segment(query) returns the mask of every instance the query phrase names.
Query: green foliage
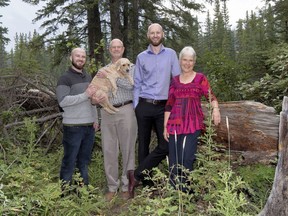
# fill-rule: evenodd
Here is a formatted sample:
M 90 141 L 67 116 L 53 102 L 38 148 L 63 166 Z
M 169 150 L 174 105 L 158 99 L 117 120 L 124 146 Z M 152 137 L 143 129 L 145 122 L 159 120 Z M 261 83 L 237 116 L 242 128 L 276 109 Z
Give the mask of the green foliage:
M 5 42 L 0 43 L 0 69 L 2 74 L 7 72 L 28 75 L 50 74 L 56 77 L 66 69 L 67 63 L 67 57 L 73 46 L 84 46 L 88 51 L 91 58 L 91 71 L 95 72 L 100 66 L 105 64 L 105 58 L 107 51 L 102 45 L 111 39 L 112 30 L 120 33 L 125 45 L 125 55 L 134 60 L 139 52 L 147 48 L 146 32 L 148 25 L 152 22 L 158 22 L 163 25 L 165 33 L 164 45 L 174 49 L 178 52 L 186 45 L 193 45 L 199 57 L 197 67 L 208 75 L 214 91 L 221 101 L 248 99 L 258 100 L 279 110 L 279 99 L 288 91 L 282 86 L 287 86 L 286 78 L 279 82 L 282 78 L 274 75 L 275 70 L 266 59 L 272 60 L 270 51 L 274 52 L 272 47 L 276 44 L 282 43 L 287 45 L 287 37 L 284 18 L 287 13 L 286 1 L 280 2 L 274 1 L 273 5 L 268 2 L 265 8 L 261 8 L 257 13 L 252 11 L 239 21 L 235 30 L 231 29 L 229 22 L 229 12 L 225 1 L 203 1 L 213 4 L 214 10 L 212 17 L 207 12 L 207 21 L 203 24 L 199 23 L 194 13 L 204 8 L 201 4 L 189 1 L 159 1 L 123 1 L 118 2 L 120 8 L 114 8 L 109 1 L 82 1 L 71 2 L 54 0 L 56 1 L 45 1 L 44 6 L 38 12 L 34 21 L 41 21 L 45 31 L 41 36 L 35 32 L 27 34 L 20 33 L 15 36 L 15 48 L 9 55 L 2 49 Z M 108 17 L 113 13 L 118 14 L 119 22 L 111 22 Z M 38 0 L 24 0 L 31 4 L 41 4 Z M 2 6 L 6 6 L 8 1 L 2 0 Z M 89 19 L 88 15 L 93 11 L 93 19 Z M 284 67 L 283 60 L 277 61 Z M 98 47 L 93 54 L 94 45 Z M 267 73 L 274 77 L 266 77 Z M 55 69 L 55 64 L 61 65 Z M 58 35 L 58 30 L 63 28 Z M 273 88 L 269 83 L 274 83 Z M 257 86 L 269 86 L 263 88 Z M 136 14 L 134 8 L 138 9 Z
M 243 166 L 237 168 L 237 172 L 249 186 L 251 189 L 249 192 L 250 199 L 261 209 L 263 208 L 272 188 L 274 176 L 275 174 L 275 166 L 270 166 L 266 165 L 256 164 L 257 165 Z
M 241 89 L 241 93 L 245 99 L 252 99 L 265 104 L 271 106 L 275 108 L 277 112 L 281 111 L 283 96 L 288 94 L 288 66 L 287 68 L 288 62 L 288 44 L 281 44 L 273 47 L 266 55 L 267 59 L 265 63 L 268 69 L 269 73 L 266 74 L 261 78 L 253 83 L 243 83 Z
M 262 205 L 268 194 L 261 193 L 272 183 L 264 180 L 270 173 L 264 172 L 264 169 L 241 169 L 240 174 L 246 180 L 253 190 L 236 174 L 230 168 L 226 155 L 216 151 L 221 147 L 212 140 L 215 133 L 212 124 L 211 113 L 205 122 L 207 126 L 206 133 L 202 136 L 197 158 L 193 172 L 183 169 L 183 175 L 187 176 L 189 184 L 185 185 L 191 193 L 183 193 L 178 187 L 174 189 L 169 182 L 169 174 L 167 164 L 163 163 L 161 169 L 153 168 L 153 174 L 148 177 L 154 182 L 154 186 L 149 188 L 137 189 L 135 198 L 125 203 L 117 198 L 110 203 L 106 203 L 103 196 L 106 186 L 102 152 L 94 149 L 91 163 L 89 167 L 89 176 L 91 185 L 84 187 L 78 184 L 82 179 L 77 171 L 74 176 L 74 183 L 70 186 L 63 188 L 59 179 L 59 170 L 63 153 L 62 148 L 45 155 L 42 150 L 34 145 L 35 137 L 32 133 L 37 133 L 37 128 L 34 121 L 30 119 L 25 120 L 25 124 L 21 129 L 23 138 L 21 147 L 9 145 L 7 158 L 0 166 L 0 202 L 4 204 L 0 206 L 0 214 L 6 215 L 113 215 L 159 215 L 225 215 L 229 216 L 240 215 L 255 215 L 260 209 L 254 205 Z M 100 133 L 96 133 L 96 142 L 99 142 Z M 208 106 L 209 114 L 212 108 Z M 261 188 L 260 192 L 254 189 Z M 26 145 L 31 147 L 22 147 Z
M 95 75 L 96 71 L 97 73 L 99 69 L 103 66 L 101 62 L 97 61 L 97 59 L 95 58 L 90 58 L 89 61 L 88 68 L 88 72 Z M 100 43 L 101 44 L 96 44 L 97 47 L 94 49 L 94 53 L 95 55 L 99 54 L 100 51 L 103 50 L 104 46 L 105 46 L 103 38 Z
M 35 149 L 36 139 L 36 134 L 38 129 L 37 128 L 38 125 L 35 123 L 36 117 L 31 118 L 33 119 L 25 118 L 24 119 L 24 128 L 23 126 L 21 131 L 20 129 L 20 133 L 24 136 L 25 135 L 28 141 L 28 152 L 29 158 L 32 154 L 34 149 Z
M 8 124 L 6 123 L 11 122 L 10 119 L 12 119 L 14 114 L 14 112 L 10 111 L 4 111 L 2 112 L 1 113 L 1 122 L 2 120 L 3 124 Z
M 106 182 L 102 180 L 105 180 L 104 164 L 104 160 L 102 151 L 100 150 L 94 150 L 92 154 L 92 157 L 90 165 L 88 168 L 89 170 L 89 180 L 92 185 L 97 185 L 98 188 L 102 188 L 103 193 L 105 192 L 106 186 Z M 99 142 L 95 141 L 97 142 L 95 143 L 101 143 Z
M 206 74 L 207 74 L 210 83 L 213 91 L 217 97 L 218 100 L 223 101 L 230 101 L 237 100 L 241 99 L 241 95 L 237 90 L 240 83 L 248 77 L 247 73 L 243 72 L 245 69 L 245 65 L 240 64 L 236 62 L 226 55 L 218 52 L 207 52 L 204 56 L 199 57 L 197 65 L 197 70 Z
M 193 172 L 183 169 L 183 175 L 185 175 L 190 183 L 185 185 L 191 193 L 183 193 L 177 186 L 175 190 L 169 183 L 169 174 L 166 168 L 163 172 L 158 169 L 154 169 L 153 175 L 148 177 L 154 182 L 154 187 L 150 188 L 145 188 L 141 191 L 137 191 L 138 195 L 129 206 L 129 212 L 137 212 L 141 215 L 223 215 L 227 216 L 250 215 L 255 215 L 259 209 L 247 198 L 245 192 L 250 190 L 245 182 L 231 170 L 226 157 L 216 151 L 220 147 L 213 140 L 213 136 L 215 135 L 215 131 L 212 126 L 212 119 L 210 114 L 206 121 L 207 128 L 205 134 L 201 137 L 202 144 L 197 156 L 197 160 Z M 211 109 L 209 106 L 208 108 L 211 114 Z M 153 195 L 157 191 L 157 196 Z
M 245 182 L 240 179 L 242 178 L 238 177 L 236 177 L 233 181 L 233 172 L 228 170 L 227 172 L 219 173 L 219 178 L 221 182 L 224 186 L 224 188 L 219 187 L 218 193 L 215 197 L 216 199 L 216 203 L 215 201 L 214 207 L 210 207 L 208 211 L 212 213 L 212 215 L 236 216 L 245 215 L 251 215 L 247 213 L 242 213 L 245 211 L 245 207 L 249 204 L 243 192 L 239 191 L 239 189 L 244 188 L 245 188 Z
M 1 183 L 0 188 L 0 202 L 4 204 L 0 206 L 0 215 L 80 215 L 101 214 L 102 208 L 105 209 L 105 204 L 102 195 L 103 191 L 97 187 L 93 187 L 92 184 L 87 187 L 83 187 L 79 185 L 72 185 L 65 197 L 62 197 L 61 185 L 58 178 L 59 167 L 61 163 L 62 151 L 58 151 L 48 155 L 44 155 L 39 149 L 35 149 L 32 155 L 23 148 L 18 148 L 16 149 L 10 149 L 9 152 L 14 152 L 14 154 L 9 155 L 9 159 L 8 163 L 2 163 L 0 169 L 3 174 L 0 178 Z M 103 157 L 94 158 L 94 163 L 103 163 Z M 74 176 L 75 182 L 80 181 L 79 173 Z M 103 167 L 102 166 L 102 176 L 96 177 L 102 181 L 104 180 Z M 93 185 L 101 186 L 94 181 Z M 29 161 L 25 160 L 29 154 Z
M 3 58 L 3 54 L 2 56 L 4 49 L 5 45 L 11 40 L 5 36 L 8 32 L 8 28 L 2 26 L 2 22 L 0 21 L 0 54 L 1 58 L 2 58 Z M 9 5 L 9 1 L 11 0 L 0 0 L 0 7 L 4 7 Z M 2 65 L 3 64 L 2 59 L 0 61 L 0 65 Z M 0 20 L 1 20 L 2 16 L 1 14 L 0 16 Z

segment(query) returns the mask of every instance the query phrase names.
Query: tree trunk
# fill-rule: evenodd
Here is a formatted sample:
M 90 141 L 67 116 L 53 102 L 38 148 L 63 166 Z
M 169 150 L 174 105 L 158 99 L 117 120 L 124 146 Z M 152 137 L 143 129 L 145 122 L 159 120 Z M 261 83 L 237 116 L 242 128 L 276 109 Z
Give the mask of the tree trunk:
M 87 21 L 88 31 L 88 40 L 89 56 L 91 59 L 95 59 L 96 65 L 101 65 L 97 63 L 103 63 L 104 61 L 104 57 L 103 52 L 104 54 L 103 47 L 99 45 L 101 45 L 101 40 L 103 36 L 101 29 L 101 25 L 99 9 L 99 4 L 94 1 L 95 0 L 90 0 L 87 4 L 87 17 L 88 23 Z M 97 51 L 95 54 L 95 49 L 97 49 Z M 98 68 L 95 69 L 98 70 Z
M 121 31 L 122 27 L 121 28 L 120 17 L 120 5 L 119 0 L 109 0 L 110 7 L 110 11 L 111 27 L 111 39 L 117 38 L 121 40 L 123 40 L 123 35 Z
M 129 16 L 129 2 L 127 1 L 123 1 L 123 41 L 124 45 L 126 48 L 124 51 L 123 57 L 127 57 L 127 52 L 130 46 L 129 39 L 129 31 L 131 28 L 130 29 Z
M 287 201 L 288 203 L 288 192 L 287 188 L 288 184 L 288 177 L 287 179 L 288 171 L 288 150 L 287 152 L 288 144 L 288 138 L 287 134 L 288 126 L 287 128 L 288 122 L 288 97 L 284 97 L 282 107 L 282 112 L 280 113 L 279 136 L 279 140 L 278 163 L 276 169 L 273 186 L 272 185 L 272 190 L 264 208 L 260 213 L 259 216 L 287 216 L 288 214 Z
M 130 44 L 129 48 L 132 48 L 128 50 L 130 50 L 131 56 L 128 57 L 130 60 L 135 62 L 137 54 L 140 52 L 139 37 L 139 12 L 138 14 L 139 8 L 139 0 L 132 0 L 132 8 L 130 18 L 131 24 L 130 35 L 131 33 L 130 40 Z M 135 59 L 132 59 L 132 57 L 135 57 Z

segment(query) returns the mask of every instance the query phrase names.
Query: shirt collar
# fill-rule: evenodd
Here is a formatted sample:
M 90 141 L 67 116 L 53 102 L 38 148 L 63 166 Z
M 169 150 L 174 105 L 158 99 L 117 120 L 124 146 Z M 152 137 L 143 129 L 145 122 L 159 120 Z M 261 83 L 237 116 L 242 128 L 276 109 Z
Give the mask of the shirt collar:
M 71 71 L 73 73 L 80 75 L 85 76 L 86 73 L 83 69 L 81 74 L 80 72 L 79 72 L 75 70 L 74 70 L 71 66 L 69 71 Z
M 151 43 L 150 45 L 149 43 L 148 48 L 147 50 L 149 54 L 154 54 L 153 50 L 151 48 Z M 159 54 L 160 53 L 165 51 L 165 46 L 162 44 L 161 45 Z

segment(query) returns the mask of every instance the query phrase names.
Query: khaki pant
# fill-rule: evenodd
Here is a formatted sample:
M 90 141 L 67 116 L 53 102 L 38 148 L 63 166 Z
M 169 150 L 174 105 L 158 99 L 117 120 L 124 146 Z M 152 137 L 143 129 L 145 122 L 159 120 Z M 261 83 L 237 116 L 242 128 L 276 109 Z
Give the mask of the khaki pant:
M 115 114 L 110 114 L 105 111 L 101 108 L 101 129 L 102 149 L 104 157 L 104 165 L 108 189 L 111 192 L 115 192 L 119 189 L 120 185 L 119 174 L 119 152 L 121 152 L 122 160 L 121 188 L 122 191 L 128 191 L 128 180 L 126 174 L 128 170 L 134 170 L 135 166 L 135 145 L 137 137 L 137 123 L 132 103 L 118 108 L 120 110 Z

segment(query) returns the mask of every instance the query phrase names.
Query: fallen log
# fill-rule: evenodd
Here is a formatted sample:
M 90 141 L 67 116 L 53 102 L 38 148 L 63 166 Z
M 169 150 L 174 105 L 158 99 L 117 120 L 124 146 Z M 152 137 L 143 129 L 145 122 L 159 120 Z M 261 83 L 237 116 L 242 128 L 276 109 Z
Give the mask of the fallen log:
M 278 137 L 279 115 L 277 115 L 275 109 L 267 106 L 261 103 L 252 101 L 234 101 L 230 102 L 224 102 L 219 104 L 221 116 L 221 124 L 215 127 L 217 136 L 215 138 L 216 142 L 223 144 L 226 147 L 228 147 L 228 142 L 231 149 L 236 151 L 263 152 L 268 151 L 277 152 L 278 141 Z M 229 135 L 226 123 L 226 119 L 228 119 L 229 125 Z M 207 109 L 203 104 L 204 111 L 207 115 Z

